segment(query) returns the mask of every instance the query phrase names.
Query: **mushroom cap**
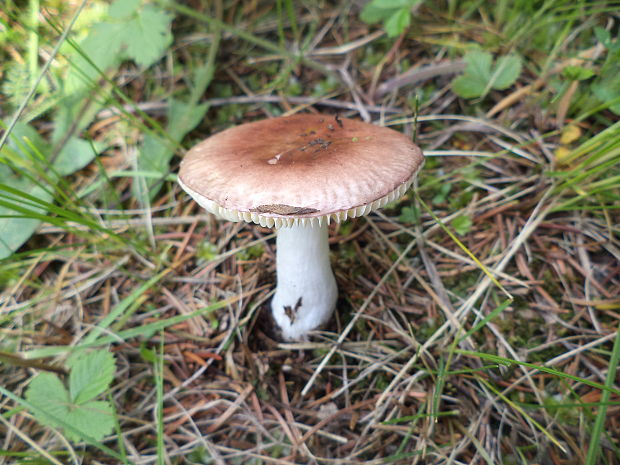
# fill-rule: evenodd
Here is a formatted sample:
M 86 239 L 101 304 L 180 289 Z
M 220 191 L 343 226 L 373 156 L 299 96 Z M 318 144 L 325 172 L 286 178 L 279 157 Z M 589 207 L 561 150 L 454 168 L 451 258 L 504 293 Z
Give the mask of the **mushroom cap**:
M 424 160 L 421 150 L 406 136 L 389 128 L 329 115 L 299 114 L 291 116 L 273 118 L 232 127 L 210 137 L 189 150 L 182 162 L 178 177 L 180 185 L 206 210 L 231 221 L 248 221 L 271 227 L 311 224 L 341 220 L 364 215 L 400 197 L 412 184 Z

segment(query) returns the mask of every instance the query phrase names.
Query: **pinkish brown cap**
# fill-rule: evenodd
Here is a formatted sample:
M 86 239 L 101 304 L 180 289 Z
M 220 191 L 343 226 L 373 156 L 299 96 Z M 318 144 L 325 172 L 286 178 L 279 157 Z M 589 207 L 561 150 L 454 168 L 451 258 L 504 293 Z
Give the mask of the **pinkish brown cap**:
M 354 120 L 325 115 L 299 114 L 292 116 L 274 118 L 245 124 L 228 129 L 209 138 L 192 148 L 183 159 L 178 177 L 180 185 L 206 210 L 231 221 L 248 221 L 271 227 L 277 227 L 344 220 L 348 217 L 362 216 L 400 197 L 412 184 L 424 160 L 421 150 L 408 137 L 394 130 Z

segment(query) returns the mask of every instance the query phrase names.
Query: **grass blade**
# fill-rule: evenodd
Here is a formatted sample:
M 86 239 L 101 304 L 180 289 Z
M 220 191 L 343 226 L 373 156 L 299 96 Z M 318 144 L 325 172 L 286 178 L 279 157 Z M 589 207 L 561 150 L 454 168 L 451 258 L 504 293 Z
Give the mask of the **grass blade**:
M 601 437 L 604 432 L 604 427 L 607 417 L 606 415 L 611 393 L 615 391 L 613 387 L 615 380 L 617 368 L 620 361 L 620 325 L 619 325 L 611 355 L 609 365 L 605 386 L 607 389 L 602 392 L 600 404 L 594 423 L 585 464 L 588 465 L 596 465 L 601 451 L 599 447 Z

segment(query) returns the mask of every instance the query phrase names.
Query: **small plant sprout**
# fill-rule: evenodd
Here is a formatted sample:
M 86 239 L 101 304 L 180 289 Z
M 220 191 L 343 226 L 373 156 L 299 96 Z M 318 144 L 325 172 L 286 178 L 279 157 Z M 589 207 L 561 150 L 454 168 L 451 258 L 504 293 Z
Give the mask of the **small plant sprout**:
M 390 129 L 349 119 L 324 115 L 307 114 L 269 119 L 231 128 L 209 138 L 190 150 L 183 160 L 179 174 L 179 184 L 206 210 L 230 221 L 246 221 L 277 229 L 277 288 L 271 304 L 273 317 L 286 340 L 301 340 L 329 320 L 337 303 L 337 287 L 330 265 L 327 226 L 333 221 L 338 222 L 365 215 L 402 196 L 411 186 L 424 160 L 421 150 L 405 135 Z

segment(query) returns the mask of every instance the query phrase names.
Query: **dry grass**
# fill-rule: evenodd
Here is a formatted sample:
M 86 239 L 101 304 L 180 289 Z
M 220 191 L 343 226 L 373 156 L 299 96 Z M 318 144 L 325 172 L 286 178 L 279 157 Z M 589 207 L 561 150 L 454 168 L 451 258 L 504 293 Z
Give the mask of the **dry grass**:
M 395 81 L 401 62 L 432 65 L 446 62 L 444 47 L 401 37 L 377 65 L 365 60 L 364 47 L 382 47 L 381 36 L 348 15 L 348 9 L 331 7 L 300 15 L 300 24 L 316 23 L 315 47 L 307 56 L 339 77 L 337 91 L 325 98 L 310 97 L 310 89 L 325 78 L 316 68 L 299 65 L 291 71 L 306 91 L 297 99 L 270 92 L 269 103 L 243 86 L 254 75 L 267 88 L 272 77 L 262 63 L 271 59 L 253 51 L 253 59 L 235 53 L 247 47 L 239 37 L 223 35 L 216 77 L 205 100 L 214 103 L 205 122 L 185 141 L 188 145 L 225 125 L 270 116 L 275 112 L 317 111 L 359 117 L 411 130 L 408 83 L 434 85 L 432 97 L 425 100 L 419 117 L 418 142 L 430 156 L 415 194 L 375 215 L 331 227 L 332 261 L 340 291 L 336 317 L 311 343 L 277 342 L 269 325 L 268 304 L 274 280 L 274 244 L 272 231 L 252 225 L 227 223 L 204 214 L 174 183 L 167 183 L 147 211 L 130 199 L 131 177 L 112 181 L 128 218 L 115 221 L 96 199 L 89 199 L 90 214 L 125 239 L 128 245 L 109 245 L 108 238 L 44 224 L 18 260 L 4 261 L 4 274 L 12 276 L 0 296 L 3 350 L 25 355 L 56 346 L 79 346 L 98 324 L 157 272 L 162 277 L 143 291 L 105 331 L 115 342 L 104 345 L 115 354 L 118 369 L 111 393 L 121 433 L 103 441 L 131 463 L 298 464 L 533 463 L 563 465 L 584 464 L 602 395 L 620 317 L 620 254 L 617 210 L 556 210 L 563 194 L 554 190 L 558 182 L 545 173 L 554 167 L 559 128 L 553 108 L 543 108 L 532 86 L 541 77 L 524 72 L 516 89 L 494 93 L 477 105 L 479 117 L 448 89 L 455 67 Z M 17 463 L 20 452 L 41 458 L 35 463 L 118 463 L 99 448 L 70 443 L 57 431 L 43 426 L 8 397 L 1 397 L 0 463 Z M 140 138 L 118 114 L 105 110 L 90 131 L 95 138 L 118 141 L 103 160 L 105 169 L 128 169 Z M 600 444 L 603 463 L 619 463 L 620 397 L 614 383 Z M 41 368 L 24 359 L 0 366 L 0 385 L 22 398 L 27 384 Z M 147 337 L 125 337 L 122 331 L 193 312 L 223 300 L 221 309 L 171 325 Z M 473 223 L 459 239 L 496 279 L 497 283 L 439 226 L 465 214 Z M 135 75 L 128 92 L 145 112 L 161 118 L 160 107 L 142 99 L 150 76 Z M 259 2 L 247 15 L 256 35 L 273 39 L 278 25 L 261 20 L 267 6 Z M 69 180 L 76 191 L 100 175 L 89 167 Z M 164 87 L 181 85 L 182 75 L 164 75 L 165 65 L 153 71 Z M 236 97 L 222 98 L 212 90 L 232 80 Z M 59 367 L 68 353 L 39 360 L 43 368 Z M 403 221 L 404 206 L 421 211 L 418 222 Z M 603 129 L 600 119 L 582 122 L 583 129 L 595 133 Z M 417 27 L 441 38 L 429 12 L 428 23 Z M 162 376 L 148 355 L 164 354 Z M 236 117 L 217 112 L 241 103 Z M 431 206 L 434 218 L 420 204 L 420 199 Z M 442 185 L 453 187 L 441 198 Z M 349 40 L 343 39 L 347 17 Z

